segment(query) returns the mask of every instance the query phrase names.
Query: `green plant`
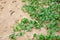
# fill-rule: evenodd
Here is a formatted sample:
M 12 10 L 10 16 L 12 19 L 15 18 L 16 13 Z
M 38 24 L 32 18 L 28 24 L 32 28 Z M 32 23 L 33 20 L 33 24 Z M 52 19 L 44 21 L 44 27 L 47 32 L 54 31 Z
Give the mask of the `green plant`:
M 12 40 L 16 40 L 15 34 L 13 33 L 9 35 L 9 38 Z

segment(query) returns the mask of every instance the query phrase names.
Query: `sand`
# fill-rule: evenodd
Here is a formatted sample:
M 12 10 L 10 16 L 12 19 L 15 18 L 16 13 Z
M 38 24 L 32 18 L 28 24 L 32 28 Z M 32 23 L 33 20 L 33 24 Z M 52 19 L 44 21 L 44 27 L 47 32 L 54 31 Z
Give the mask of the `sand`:
M 22 5 L 21 0 L 0 0 L 0 40 L 9 40 L 9 37 L 8 37 L 11 33 L 12 32 L 12 28 L 16 23 L 18 20 L 21 20 L 21 18 L 28 17 L 27 15 L 29 15 L 21 11 L 21 8 L 23 4 Z

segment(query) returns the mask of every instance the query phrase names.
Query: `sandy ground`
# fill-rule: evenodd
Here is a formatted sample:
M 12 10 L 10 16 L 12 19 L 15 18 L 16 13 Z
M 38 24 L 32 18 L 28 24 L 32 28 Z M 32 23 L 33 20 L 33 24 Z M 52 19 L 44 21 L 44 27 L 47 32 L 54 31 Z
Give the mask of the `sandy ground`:
M 28 14 L 23 12 L 22 10 L 21 12 L 21 8 L 23 4 L 21 1 L 22 0 L 0 0 L 0 40 L 9 40 L 9 37 L 8 37 L 11 33 L 12 32 L 12 28 L 16 23 L 16 21 L 17 23 L 19 19 L 20 20 L 25 17 L 26 18 L 31 19 Z M 45 28 L 41 28 L 41 32 L 40 30 L 32 29 L 34 30 L 30 32 L 26 32 L 26 34 L 25 35 L 21 37 L 17 37 L 17 40 L 28 40 L 28 38 L 32 38 L 32 36 L 35 32 L 36 33 L 40 34 L 38 33 L 45 34 L 47 33 L 47 30 Z
M 16 24 L 17 21 L 24 17 L 28 18 L 27 17 L 29 18 L 29 16 L 27 16 L 28 14 L 22 12 L 21 9 L 21 8 L 23 4 L 22 5 L 21 0 L 0 0 L 0 40 L 9 40 L 8 35 L 9 37 L 9 35 L 12 31 L 12 26 Z

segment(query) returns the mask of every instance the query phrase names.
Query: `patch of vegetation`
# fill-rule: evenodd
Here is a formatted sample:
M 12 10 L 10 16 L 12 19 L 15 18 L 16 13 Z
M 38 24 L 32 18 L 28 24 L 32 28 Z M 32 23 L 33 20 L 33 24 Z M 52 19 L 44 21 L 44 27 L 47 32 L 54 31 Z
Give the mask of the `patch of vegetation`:
M 60 36 L 58 35 L 50 34 L 45 36 L 41 34 L 39 35 L 40 34 L 35 34 L 32 36 L 36 39 L 34 40 L 60 40 Z
M 35 28 L 38 29 L 42 27 L 42 25 L 41 25 L 37 22 L 34 20 L 28 20 L 27 18 L 23 18 L 20 23 L 19 21 L 14 29 L 14 31 L 26 30 L 29 31 L 33 29 L 31 28 Z
M 44 0 L 46 1 L 42 0 L 31 0 L 29 1 L 27 0 L 28 4 L 25 4 L 22 9 L 24 12 L 28 12 L 32 19 L 34 19 L 40 24 L 38 25 L 42 24 L 41 25 L 45 22 L 46 22 L 46 26 L 48 30 L 52 30 L 56 31 L 60 30 L 60 26 L 58 26 L 58 22 L 60 21 L 60 13 L 59 15 L 60 11 L 59 12 L 60 8 L 60 4 L 56 3 L 55 0 L 46 0 L 48 1 Z M 47 7 L 44 7 L 45 6 Z
M 24 34 L 24 32 L 19 32 L 17 33 L 13 32 L 13 33 L 9 35 L 10 40 L 16 40 L 16 37 L 19 36 L 23 36 Z
M 34 28 L 37 29 L 41 29 L 39 28 L 44 27 L 43 25 L 44 23 L 46 27 L 48 31 L 48 33 L 50 35 L 43 36 L 45 35 L 40 35 L 34 34 L 34 38 L 37 40 L 55 40 L 53 39 L 58 40 L 60 40 L 60 36 L 57 35 L 57 36 L 54 34 L 52 33 L 59 31 L 60 31 L 60 26 L 58 25 L 60 21 L 60 1 L 58 0 L 22 0 L 22 2 L 25 2 L 24 6 L 22 8 L 23 11 L 28 13 L 30 16 L 32 20 L 26 19 L 28 18 L 23 18 L 22 20 L 17 23 L 13 29 L 14 32 L 25 30 L 23 31 L 30 31 Z M 13 34 L 12 37 L 10 34 L 10 38 L 14 39 L 15 38 Z M 23 33 L 18 33 L 19 36 L 23 35 Z M 16 36 L 16 35 L 15 34 L 15 36 Z

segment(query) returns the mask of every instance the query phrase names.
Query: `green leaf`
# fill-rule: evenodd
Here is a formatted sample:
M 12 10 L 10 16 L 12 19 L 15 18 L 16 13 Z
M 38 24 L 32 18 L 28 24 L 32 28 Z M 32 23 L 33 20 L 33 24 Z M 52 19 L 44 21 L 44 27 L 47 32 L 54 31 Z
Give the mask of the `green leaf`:
M 16 26 L 14 29 L 14 31 L 20 31 L 21 30 L 20 26 Z
M 28 19 L 26 18 L 24 18 L 20 21 L 23 23 L 27 23 L 28 21 Z
M 24 32 L 20 32 L 15 35 L 17 36 L 23 36 L 24 34 Z
M 14 32 L 13 34 L 10 34 L 9 37 L 10 39 L 15 40 L 16 40 Z

